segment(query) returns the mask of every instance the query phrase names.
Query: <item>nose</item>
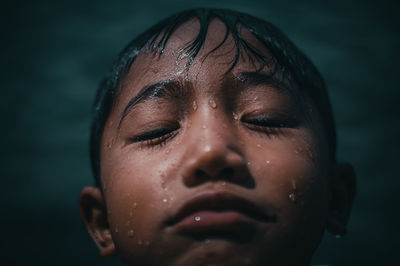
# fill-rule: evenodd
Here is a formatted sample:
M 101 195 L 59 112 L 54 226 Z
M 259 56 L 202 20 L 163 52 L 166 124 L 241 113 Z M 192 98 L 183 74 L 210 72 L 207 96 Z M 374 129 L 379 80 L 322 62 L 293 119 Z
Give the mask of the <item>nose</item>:
M 194 124 L 187 134 L 190 141 L 186 148 L 183 158 L 182 176 L 185 186 L 189 187 L 193 187 L 212 182 L 226 182 L 250 188 L 255 186 L 251 176 L 245 158 L 240 149 L 234 131 L 228 126 L 221 126 L 223 121 L 219 121 L 213 116 L 208 116 L 206 127 L 200 125 L 198 129 Z

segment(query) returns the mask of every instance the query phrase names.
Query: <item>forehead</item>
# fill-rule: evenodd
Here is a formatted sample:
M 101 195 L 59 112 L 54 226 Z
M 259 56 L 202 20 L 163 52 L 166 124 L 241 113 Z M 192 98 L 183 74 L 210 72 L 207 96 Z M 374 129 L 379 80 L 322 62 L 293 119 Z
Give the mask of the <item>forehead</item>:
M 225 24 L 218 19 L 215 19 L 210 22 L 204 42 L 201 47 L 193 62 L 188 66 L 189 59 L 191 55 L 187 48 L 199 37 L 200 25 L 198 19 L 192 19 L 179 26 L 173 33 L 168 41 L 163 53 L 160 55 L 155 52 L 141 52 L 132 65 L 122 83 L 123 90 L 127 89 L 134 90 L 141 86 L 166 80 L 175 79 L 179 79 L 196 83 L 206 83 L 212 80 L 214 82 L 221 79 L 227 74 L 227 70 L 232 66 L 237 52 L 237 46 L 231 34 L 227 34 L 227 30 Z M 242 48 L 232 74 L 243 72 L 250 72 L 260 69 L 261 63 L 256 61 L 251 62 L 249 58 Z M 270 57 L 268 51 L 256 37 L 247 30 L 239 25 L 238 31 L 243 40 L 254 49 L 266 58 Z M 268 71 L 267 67 L 263 67 L 261 71 Z

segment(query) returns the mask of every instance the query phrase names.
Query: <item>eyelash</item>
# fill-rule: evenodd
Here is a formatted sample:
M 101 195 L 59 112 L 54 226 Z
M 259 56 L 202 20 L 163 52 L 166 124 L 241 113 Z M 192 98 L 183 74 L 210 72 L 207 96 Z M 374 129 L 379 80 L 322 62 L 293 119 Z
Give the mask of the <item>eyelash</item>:
M 162 147 L 164 145 L 177 134 L 178 127 L 172 127 L 170 128 L 161 128 L 146 132 L 137 136 L 132 138 L 131 141 L 136 143 L 140 143 L 141 145 L 153 147 L 158 146 Z M 242 119 L 242 122 L 246 124 L 247 127 L 254 130 L 260 131 L 268 135 L 277 134 L 281 128 L 285 128 L 289 126 L 280 120 L 261 117 L 262 118 L 246 119 Z
M 260 117 L 262 118 L 246 119 L 242 119 L 242 122 L 246 124 L 246 126 L 253 130 L 261 131 L 269 136 L 270 135 L 279 133 L 282 128 L 286 128 L 289 127 L 286 123 L 281 121 L 281 120 L 265 118 L 266 117 Z
M 161 128 L 146 132 L 133 138 L 132 137 L 132 142 L 141 143 L 141 145 L 150 146 L 154 147 L 159 145 L 160 147 L 166 144 L 166 142 L 176 135 L 178 127 L 174 128 Z

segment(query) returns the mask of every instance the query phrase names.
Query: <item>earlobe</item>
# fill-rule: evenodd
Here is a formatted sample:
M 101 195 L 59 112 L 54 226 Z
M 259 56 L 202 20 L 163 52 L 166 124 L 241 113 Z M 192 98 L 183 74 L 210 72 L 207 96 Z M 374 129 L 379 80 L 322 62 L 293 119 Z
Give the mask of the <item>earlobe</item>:
M 107 215 L 104 201 L 102 193 L 99 188 L 95 187 L 85 187 L 80 194 L 80 214 L 83 221 L 91 237 L 100 251 L 100 256 L 105 257 L 112 256 L 115 252 L 115 246 L 111 234 L 107 219 Z
M 330 202 L 328 219 L 327 224 L 327 230 L 331 233 L 338 236 L 344 236 L 346 233 L 346 226 L 348 222 L 350 215 L 351 210 L 356 191 L 356 178 L 355 173 L 353 168 L 350 164 L 346 163 L 337 163 L 334 170 L 333 177 L 331 181 L 331 198 Z

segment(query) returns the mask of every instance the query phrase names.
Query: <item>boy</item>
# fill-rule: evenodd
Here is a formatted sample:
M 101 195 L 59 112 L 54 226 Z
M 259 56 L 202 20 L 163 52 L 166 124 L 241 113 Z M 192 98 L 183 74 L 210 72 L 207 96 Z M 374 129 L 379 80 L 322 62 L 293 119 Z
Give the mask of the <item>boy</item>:
M 84 188 L 80 197 L 81 215 L 91 236 L 104 257 L 117 253 L 126 265 L 308 265 L 325 229 L 336 235 L 344 235 L 355 190 L 354 173 L 350 165 L 337 163 L 335 159 L 335 130 L 330 105 L 322 78 L 310 61 L 277 29 L 268 23 L 245 14 L 225 10 L 209 9 L 196 9 L 179 13 L 164 20 L 133 40 L 121 54 L 111 72 L 100 86 L 96 100 L 91 139 L 91 154 L 96 186 Z

